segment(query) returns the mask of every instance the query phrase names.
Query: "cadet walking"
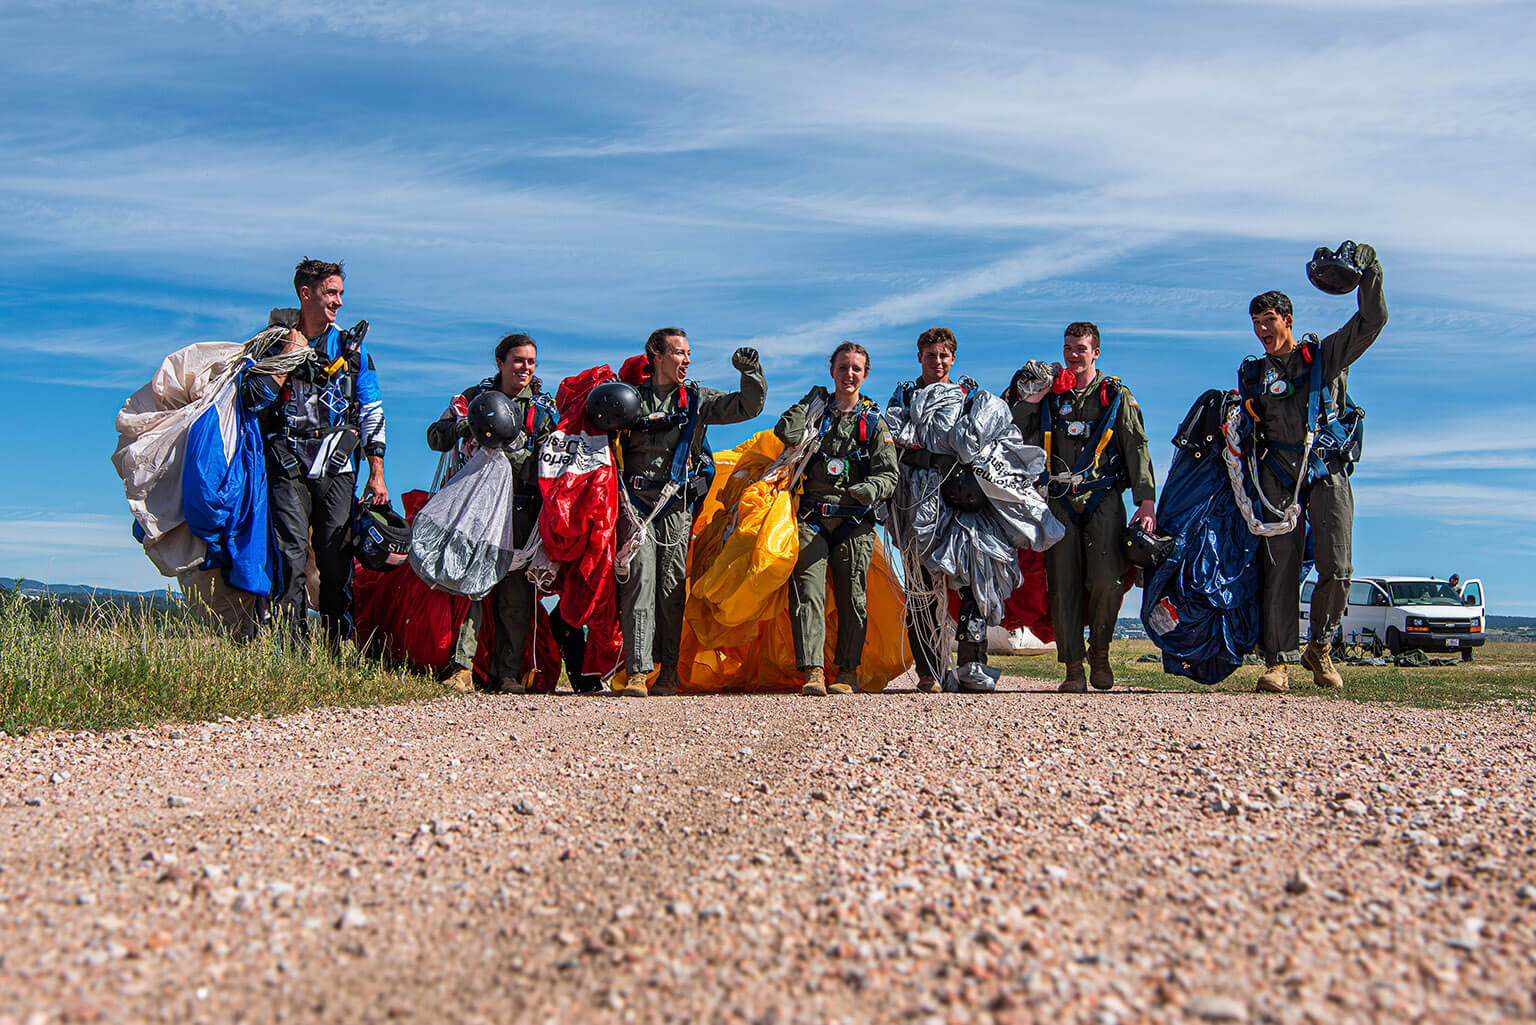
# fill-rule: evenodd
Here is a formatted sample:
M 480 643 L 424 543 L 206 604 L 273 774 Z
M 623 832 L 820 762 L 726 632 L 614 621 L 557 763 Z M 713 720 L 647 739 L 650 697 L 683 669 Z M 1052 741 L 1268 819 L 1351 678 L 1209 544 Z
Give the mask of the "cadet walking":
M 927 692 L 939 691 L 939 643 L 944 631 L 931 629 L 935 623 L 941 626 L 948 617 L 947 595 L 938 590 L 936 576 L 916 559 L 907 569 L 907 633 L 918 676 L 917 689 Z M 921 373 L 917 380 L 899 382 L 888 403 L 888 409 L 909 413 L 915 394 L 928 386 L 949 382 L 959 343 L 950 328 L 939 326 L 922 331 L 916 343 Z M 971 588 L 960 587 L 957 626 L 957 661 L 961 666 L 972 663 L 984 666 L 987 662 L 986 619 L 980 613 Z M 898 458 L 901 470 L 935 470 L 950 480 L 957 467 L 954 455 L 929 451 L 919 447 L 903 447 Z M 971 377 L 962 377 L 957 383 L 968 397 L 979 385 Z
M 1065 536 L 1045 552 L 1048 597 L 1059 662 L 1066 664 L 1062 692 L 1085 693 L 1089 683 L 1105 691 L 1114 685 L 1108 653 L 1124 595 L 1129 564 L 1124 542 L 1127 523 L 1123 495 L 1128 488 L 1137 507 L 1133 518 L 1149 533 L 1155 530 L 1155 479 L 1140 408 L 1131 392 L 1117 378 L 1105 376 L 1097 367 L 1101 346 L 1100 330 L 1091 322 L 1073 322 L 1064 331 L 1062 373 L 1072 385 L 1060 392 L 1049 386 L 1022 396 L 1014 405 L 1014 418 L 1026 441 L 1043 446 L 1047 454 L 1049 508 L 1067 530 Z M 1084 675 L 1084 619 L 1089 633 L 1086 655 L 1090 674 Z
M 679 685 L 678 662 L 686 594 L 687 555 L 694 512 L 706 493 L 714 470 L 704 438 L 707 425 L 739 423 L 762 413 L 767 384 L 755 348 L 737 348 L 731 362 L 740 375 L 740 390 L 731 393 L 704 387 L 686 378 L 691 359 L 689 339 L 681 328 L 667 327 L 653 332 L 644 346 L 651 376 L 639 386 L 640 418 L 636 424 L 618 436 L 620 482 L 641 518 L 655 514 L 619 588 L 621 623 L 625 649 L 626 695 L 647 696 L 646 679 L 658 662 L 661 668 L 652 694 L 675 694 Z M 668 481 L 681 486 L 658 512 L 654 507 Z M 626 520 L 621 544 L 637 529 Z
M 373 361 L 363 341 L 369 325 L 362 320 L 348 332 L 337 328 L 336 319 L 343 302 L 344 272 L 340 264 L 306 258 L 297 265 L 293 282 L 300 308 L 271 310 L 269 325 L 291 328 L 283 353 L 310 349 L 311 357 L 287 375 L 242 375 L 242 402 L 258 417 L 264 439 L 273 543 L 279 555 L 272 605 L 295 635 L 304 633 L 306 622 L 305 571 L 312 544 L 319 577 L 318 610 L 327 641 L 333 645 L 352 635 L 353 521 L 359 454 L 366 459 L 368 471 L 363 500 L 382 507 L 390 503 L 383 468 L 386 439 L 382 399 Z
M 521 434 L 502 448 L 512 466 L 514 541 L 521 547 L 537 527 L 541 498 L 537 476 L 538 445 L 554 428 L 557 418 L 556 407 L 536 376 L 537 345 L 528 334 L 514 333 L 502 338 L 494 351 L 498 373 L 465 390 L 427 430 L 427 443 L 433 451 L 446 452 L 473 445 L 467 413 L 469 404 L 481 394 L 497 390 L 509 398 Z M 534 620 L 535 591 L 524 570 L 514 570 L 495 587 L 496 635 L 491 657 L 492 689 L 509 694 L 523 694 L 527 688 L 522 669 L 530 628 Z M 467 618 L 459 630 L 452 658 L 452 670 L 443 683 L 453 690 L 468 693 L 474 690 L 473 663 L 482 624 L 482 601 L 472 600 Z
M 1309 335 L 1298 342 L 1293 332 L 1293 306 L 1288 296 L 1274 290 L 1255 297 L 1249 305 L 1253 328 L 1266 353 L 1247 359 L 1239 372 L 1239 390 L 1257 422 L 1255 460 L 1267 506 L 1297 505 L 1302 515 L 1292 530 L 1263 538 L 1259 556 L 1260 594 L 1260 651 L 1267 665 L 1256 686 L 1260 692 L 1288 691 L 1287 663 L 1301 661 L 1319 687 L 1340 688 L 1344 682 L 1330 659 L 1329 648 L 1345 609 L 1352 570 L 1353 497 L 1349 475 L 1359 454 L 1359 413 L 1347 397 L 1349 368 L 1378 337 L 1387 321 L 1381 266 L 1373 246 L 1345 244 L 1338 255 L 1321 249 L 1309 267 L 1309 276 L 1323 290 L 1343 295 L 1358 281 L 1357 311 L 1342 328 L 1320 341 Z M 1311 599 L 1309 645 L 1299 659 L 1299 590 L 1307 537 L 1306 523 L 1310 525 L 1318 580 Z
M 894 443 L 876 404 L 859 393 L 871 367 L 867 350 L 847 340 L 835 348 L 829 364 L 835 391 L 818 386 L 782 415 L 773 431 L 787 446 L 800 443 L 811 430 L 820 436 L 819 448 L 803 474 L 798 512 L 799 555 L 791 580 L 790 601 L 797 666 L 805 673 L 804 695 L 849 694 L 855 689 L 867 631 L 866 583 L 875 543 L 876 511 L 895 491 L 899 472 Z M 829 688 L 823 668 L 826 626 L 826 580 L 830 561 L 837 623 L 834 659 L 838 672 Z

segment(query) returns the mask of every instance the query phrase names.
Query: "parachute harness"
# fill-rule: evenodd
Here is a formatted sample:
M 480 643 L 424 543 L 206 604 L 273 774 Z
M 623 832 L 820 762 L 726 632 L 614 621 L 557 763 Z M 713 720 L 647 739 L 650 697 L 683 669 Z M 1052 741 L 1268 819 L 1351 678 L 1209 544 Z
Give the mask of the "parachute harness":
M 1260 478 L 1255 446 L 1250 445 L 1246 454 L 1248 473 L 1264 508 L 1281 519 L 1276 522 L 1264 522 L 1256 515 L 1244 481 L 1243 454 L 1236 440 L 1241 432 L 1241 418 L 1246 413 L 1257 423 L 1257 419 L 1247 407 L 1250 403 L 1233 401 L 1229 403 L 1223 426 L 1222 455 L 1235 503 L 1250 533 L 1256 536 L 1269 537 L 1284 535 L 1294 530 L 1300 521 L 1301 512 L 1300 493 L 1306 477 L 1305 472 L 1298 473 L 1289 505 L 1278 509 L 1265 494 Z M 1315 429 L 1309 425 L 1302 447 L 1301 467 L 1305 468 L 1310 458 L 1315 438 Z

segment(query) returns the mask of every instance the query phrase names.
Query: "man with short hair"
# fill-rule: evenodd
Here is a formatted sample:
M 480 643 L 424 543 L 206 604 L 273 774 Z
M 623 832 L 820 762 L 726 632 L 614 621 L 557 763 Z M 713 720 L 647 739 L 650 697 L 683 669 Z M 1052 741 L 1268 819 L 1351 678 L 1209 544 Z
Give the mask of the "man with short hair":
M 1303 515 L 1294 530 L 1263 538 L 1259 551 L 1260 651 L 1267 665 L 1255 688 L 1263 693 L 1288 691 L 1287 664 L 1298 661 L 1312 672 L 1315 686 L 1341 689 L 1344 681 L 1331 661 L 1330 645 L 1345 610 L 1352 571 L 1353 497 L 1349 474 L 1353 467 L 1349 453 L 1330 452 L 1320 467 L 1303 453 L 1309 430 L 1316 431 L 1311 400 L 1314 360 L 1320 385 L 1318 417 L 1346 413 L 1349 367 L 1373 344 L 1387 322 L 1382 269 L 1373 246 L 1361 244 L 1355 248 L 1354 261 L 1361 271 L 1357 292 L 1358 310 L 1342 328 L 1318 342 L 1313 335 L 1297 341 L 1291 299 L 1276 290 L 1256 296 L 1249 305 L 1253 329 L 1266 353 L 1248 358 L 1239 374 L 1240 391 L 1257 416 L 1258 484 L 1271 503 L 1283 508 L 1294 496 Z M 1299 591 L 1309 525 L 1318 579 L 1311 598 L 1308 648 L 1299 656 Z
M 641 519 L 654 514 L 619 589 L 626 676 L 624 694 L 636 697 L 676 694 L 680 681 L 678 669 L 687 581 L 687 558 L 694 513 L 708 489 L 712 468 L 704 438 L 706 426 L 742 422 L 761 414 L 766 396 L 766 380 L 755 348 L 737 348 L 731 362 L 740 375 L 740 389 L 730 393 L 702 386 L 687 377 L 692 351 L 684 330 L 668 326 L 652 332 L 644 347 L 650 376 L 639 385 L 640 420 L 619 436 L 618 443 L 621 482 Z M 667 482 L 679 482 L 681 489 L 655 510 Z M 647 688 L 647 678 L 658 662 L 661 669 L 653 689 Z M 625 519 L 621 546 L 634 528 Z
M 304 631 L 306 620 L 305 572 L 312 540 L 319 577 L 318 609 L 328 641 L 334 645 L 352 635 L 352 525 L 359 451 L 369 466 L 363 501 L 387 506 L 390 496 L 384 480 L 385 422 L 377 374 L 363 339 L 368 327 L 364 320 L 348 332 L 337 328 L 336 319 L 343 302 L 344 274 L 341 264 L 306 258 L 297 265 L 293 282 L 300 308 L 271 310 L 269 325 L 291 329 L 283 353 L 310 350 L 310 357 L 290 373 L 273 375 L 245 374 L 241 394 L 246 407 L 259 416 L 266 447 L 270 515 L 275 547 L 280 555 L 272 606 L 296 635 Z
M 495 346 L 496 374 L 465 390 L 427 430 L 428 447 L 441 453 L 472 443 L 467 412 L 469 403 L 485 392 L 498 390 L 509 398 L 523 433 L 502 449 L 512 466 L 513 484 L 512 509 L 515 544 L 522 546 L 537 528 L 542 499 L 537 477 L 539 444 L 555 427 L 559 414 L 536 374 L 537 343 L 526 333 L 508 333 Z M 535 612 L 534 588 L 524 568 L 510 572 L 495 588 L 496 633 L 491 658 L 492 689 L 507 695 L 527 692 L 522 667 Z M 481 601 L 474 600 L 458 634 L 446 687 L 466 694 L 474 690 L 473 663 L 482 621 Z M 573 689 L 578 676 L 572 676 Z
M 1155 531 L 1155 479 L 1141 412 L 1133 395 L 1117 378 L 1105 376 L 1097 367 L 1102 335 L 1092 322 L 1073 322 L 1064 331 L 1062 375 L 1069 372 L 1073 385 L 1058 394 L 1049 384 L 1014 403 L 1014 421 L 1028 443 L 1041 445 L 1047 455 L 1047 473 L 1072 475 L 1071 482 L 1051 481 L 1046 490 L 1051 511 L 1067 530 L 1063 538 L 1044 552 L 1048 595 L 1058 660 L 1066 666 L 1060 692 L 1085 693 L 1089 683 L 1103 691 L 1114 686 L 1108 653 L 1124 596 L 1129 565 L 1124 542 L 1127 525 L 1123 494 L 1128 488 L 1137 507 L 1133 517 L 1149 532 Z M 1090 637 L 1084 649 L 1085 617 Z M 1090 673 L 1083 673 L 1085 653 Z
M 907 578 L 907 633 L 918 676 L 917 688 L 927 693 L 939 690 L 939 639 L 921 624 L 942 623 L 948 616 L 947 596 L 935 596 L 936 581 L 934 575 L 921 563 L 903 568 Z M 916 381 L 899 382 L 886 407 L 900 410 L 904 422 L 916 392 L 935 384 L 948 383 L 959 345 L 950 328 L 937 325 L 922 332 L 916 343 L 921 373 Z M 969 588 L 962 588 L 957 658 L 960 663 L 987 662 L 986 627 Z M 911 469 L 931 469 L 947 472 L 956 463 L 953 456 L 905 446 L 898 455 L 903 479 Z M 968 395 L 978 387 L 973 379 L 963 376 L 958 383 Z M 898 495 L 910 492 L 904 479 Z

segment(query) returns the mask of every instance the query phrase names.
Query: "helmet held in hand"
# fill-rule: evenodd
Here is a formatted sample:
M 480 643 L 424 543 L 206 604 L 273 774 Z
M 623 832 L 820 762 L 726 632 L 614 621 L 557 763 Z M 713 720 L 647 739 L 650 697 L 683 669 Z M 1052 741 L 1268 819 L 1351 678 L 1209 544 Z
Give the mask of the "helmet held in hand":
M 353 520 L 353 555 L 360 564 L 370 570 L 379 571 L 395 567 L 407 561 L 412 530 L 403 517 L 391 507 L 360 503 Z
M 1320 246 L 1306 266 L 1307 276 L 1313 285 L 1327 294 L 1343 295 L 1353 291 L 1358 285 L 1362 275 L 1362 269 L 1356 261 L 1356 244 L 1346 239 L 1335 251 Z
M 611 434 L 632 427 L 641 416 L 641 406 L 639 393 L 635 387 L 623 381 L 615 379 L 604 382 L 592 388 L 587 397 L 585 411 L 588 418 L 600 431 Z
M 1131 564 L 1149 571 L 1155 569 L 1165 561 L 1171 553 L 1174 546 L 1174 538 L 1149 532 L 1139 520 L 1128 526 L 1125 536 L 1126 555 Z
M 521 431 L 516 410 L 511 400 L 499 390 L 492 389 L 481 393 L 470 402 L 468 409 L 468 421 L 472 437 L 484 448 L 501 448 L 514 441 Z

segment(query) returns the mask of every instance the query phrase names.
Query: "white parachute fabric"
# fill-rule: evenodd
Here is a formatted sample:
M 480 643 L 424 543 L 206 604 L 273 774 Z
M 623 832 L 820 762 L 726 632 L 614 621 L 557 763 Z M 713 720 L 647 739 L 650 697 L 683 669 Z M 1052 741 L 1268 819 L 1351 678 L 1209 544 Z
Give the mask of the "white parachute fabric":
M 274 356 L 268 354 L 288 332 L 283 328 L 268 328 L 245 342 L 199 342 L 167 355 L 151 379 L 128 398 L 115 419 L 120 441 L 111 459 L 124 484 L 125 495 L 136 525 L 135 533 L 152 562 L 165 576 L 177 576 L 202 567 L 208 547 L 186 524 L 183 483 L 188 434 L 193 424 L 214 405 L 220 406 L 220 420 L 226 457 L 233 453 L 237 376 L 248 363 L 259 372 L 286 372 L 309 354 Z
M 519 549 L 514 537 L 512 467 L 501 449 L 479 448 L 452 479 L 423 505 L 412 524 L 409 564 L 421 579 L 435 589 L 473 598 L 483 597 L 508 574 Z
M 958 384 L 935 384 L 916 391 L 906 411 L 893 407 L 886 412 L 894 434 L 906 444 L 955 457 L 954 474 L 969 466 L 989 501 L 986 508 L 973 512 L 954 510 L 939 495 L 946 474 L 930 469 L 906 470 L 893 508 L 892 527 L 899 537 L 906 533 L 916 542 L 912 547 L 930 572 L 948 577 L 951 588 L 970 586 L 980 612 L 992 626 L 1001 622 L 1007 597 L 1023 582 L 1016 551 L 1027 548 L 1043 552 L 1066 533 L 1033 483 L 1045 467 L 1044 449 L 1022 442 L 1006 403 L 982 389 L 968 397 Z

